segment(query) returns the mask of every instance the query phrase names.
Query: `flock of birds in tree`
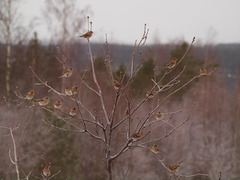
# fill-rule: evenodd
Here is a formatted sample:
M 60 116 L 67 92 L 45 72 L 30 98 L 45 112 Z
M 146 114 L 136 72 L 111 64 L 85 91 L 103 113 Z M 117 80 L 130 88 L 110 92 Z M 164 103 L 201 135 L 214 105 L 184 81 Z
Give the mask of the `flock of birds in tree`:
M 49 104 L 50 100 L 47 96 L 41 99 L 34 99 L 35 95 L 34 91 L 32 90 L 25 95 L 24 99 L 28 101 L 32 101 L 40 106 L 46 106 Z M 70 96 L 74 95 L 78 93 L 78 88 L 79 87 L 76 86 L 72 87 L 66 87 L 64 92 L 66 96 Z M 65 70 L 59 78 L 68 78 L 72 76 L 73 72 L 73 69 L 74 68 L 70 67 L 65 69 Z M 138 133 L 134 133 L 131 137 L 131 141 L 134 142 L 141 140 L 144 136 L 143 132 L 136 132 Z M 41 174 L 45 177 L 50 177 L 51 174 L 50 165 L 46 165 L 43 169 Z M 167 167 L 170 171 L 170 172 L 174 173 L 178 171 L 181 163 L 182 163 L 182 161 L 178 163 Z M 176 67 L 178 63 L 176 59 L 172 59 L 166 66 L 167 69 L 172 69 Z M 157 144 L 152 145 L 154 146 L 149 147 L 152 153 L 156 154 L 160 153 L 160 150 Z M 122 86 L 123 85 L 116 80 L 113 80 L 112 86 L 113 85 L 114 90 L 119 90 Z M 93 34 L 93 30 L 92 32 L 91 30 L 80 36 L 81 37 L 85 38 L 89 41 Z M 56 109 L 60 109 L 63 105 L 63 103 L 59 100 L 57 100 L 52 106 Z M 209 75 L 208 69 L 202 68 L 201 67 L 200 72 L 199 72 L 201 76 L 205 76 Z M 69 112 L 69 115 L 73 117 L 77 115 L 77 110 L 74 106 Z M 156 120 L 161 120 L 164 118 L 164 114 L 160 112 L 159 111 L 156 115 Z M 154 95 L 154 93 L 152 92 L 147 92 L 146 96 L 151 99 Z

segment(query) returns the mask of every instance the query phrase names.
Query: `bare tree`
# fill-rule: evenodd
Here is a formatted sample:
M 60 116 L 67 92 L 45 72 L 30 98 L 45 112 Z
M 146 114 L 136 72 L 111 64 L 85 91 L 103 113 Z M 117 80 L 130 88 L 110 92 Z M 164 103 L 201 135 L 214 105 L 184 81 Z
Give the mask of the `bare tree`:
M 0 3 L 0 41 L 4 42 L 6 45 L 6 70 L 5 81 L 6 93 L 7 97 L 11 96 L 10 95 L 11 89 L 11 82 L 10 84 L 11 78 L 11 62 L 12 50 L 12 46 L 14 42 L 22 40 L 26 35 L 26 33 L 25 29 L 21 24 L 21 16 L 19 12 L 18 11 L 19 3 L 22 1 L 18 0 L 1 0 Z
M 148 30 L 145 24 L 143 34 L 140 41 L 136 41 L 133 50 L 129 65 L 126 71 L 122 72 L 120 76 L 116 76 L 114 72 L 108 46 L 108 42 L 106 37 L 106 53 L 105 62 L 106 70 L 109 78 L 105 84 L 101 78 L 97 76 L 91 46 L 90 40 L 93 33 L 91 28 L 82 36 L 87 40 L 91 69 L 91 78 L 86 71 L 81 76 L 77 86 L 72 84 L 71 79 L 77 73 L 71 68 L 66 68 L 64 74 L 59 78 L 65 78 L 67 83 L 64 86 L 64 91 L 58 91 L 47 82 L 40 77 L 31 69 L 33 74 L 37 77 L 38 85 L 44 86 L 55 96 L 50 99 L 57 100 L 53 105 L 49 104 L 49 98 L 47 97 L 40 99 L 32 100 L 33 105 L 41 108 L 51 113 L 53 117 L 64 123 L 64 126 L 60 126 L 47 118 L 43 118 L 43 121 L 51 127 L 59 130 L 81 133 L 88 135 L 99 142 L 96 148 L 103 144 L 105 156 L 104 162 L 109 180 L 114 179 L 114 174 L 113 164 L 122 156 L 131 150 L 138 148 L 152 152 L 155 156 L 159 163 L 166 171 L 176 179 L 184 175 L 177 172 L 179 168 L 180 160 L 176 159 L 176 165 L 166 165 L 165 161 L 158 156 L 160 151 L 157 144 L 175 133 L 190 120 L 190 117 L 194 110 L 196 102 L 186 114 L 183 120 L 175 124 L 170 123 L 176 114 L 182 112 L 182 110 L 177 110 L 173 112 L 161 112 L 169 102 L 170 97 L 198 78 L 204 76 L 208 76 L 212 73 L 205 69 L 201 69 L 199 74 L 195 74 L 189 81 L 172 91 L 162 98 L 158 98 L 160 93 L 165 92 L 174 87 L 179 83 L 178 79 L 186 69 L 185 67 L 173 78 L 168 82 L 163 84 L 163 79 L 169 75 L 184 59 L 194 42 L 195 38 L 193 38 L 192 42 L 181 59 L 170 61 L 168 65 L 164 67 L 165 72 L 160 79 L 148 79 L 152 82 L 152 86 L 144 97 L 138 98 L 134 98 L 135 93 L 131 90 L 130 86 L 138 72 L 142 66 L 142 56 L 141 47 L 145 44 L 148 34 Z M 151 136 L 157 130 L 166 126 L 169 126 L 164 133 Z M 206 174 L 198 173 L 185 176 L 190 177 L 202 175 L 207 176 Z M 85 91 L 89 95 L 82 95 Z M 91 26 L 92 22 L 87 26 Z M 147 108 L 147 111 L 142 110 Z M 92 79 L 88 81 L 85 79 Z
M 47 22 L 48 27 L 52 33 L 51 36 L 52 41 L 56 42 L 60 41 L 60 46 L 61 47 L 57 46 L 58 54 L 57 53 L 58 58 L 62 63 L 62 69 L 65 69 L 70 64 L 66 64 L 69 51 L 69 46 L 70 46 L 72 42 L 74 42 L 80 30 L 85 19 L 85 15 L 88 11 L 88 9 L 87 8 L 79 9 L 78 6 L 78 2 L 80 1 L 68 0 L 46 0 L 45 3 L 45 7 L 43 11 L 43 14 L 46 19 L 46 24 Z M 62 79 L 61 87 L 63 91 L 63 89 L 64 79 Z
M 19 126 L 12 128 L 13 127 L 0 126 L 0 129 L 5 129 L 9 130 L 10 135 L 12 140 L 13 150 L 12 149 L 13 153 L 13 159 L 12 157 L 12 153 L 10 149 L 9 150 L 9 157 L 13 165 L 14 164 L 15 166 L 16 173 L 17 179 L 18 180 L 20 180 L 19 169 L 19 159 L 17 149 L 15 137 L 13 133 L 13 131 L 17 129 L 18 127 L 19 129 Z
M 6 89 L 7 97 L 9 97 L 10 93 L 10 71 L 11 67 L 10 60 L 11 54 L 12 36 L 12 1 L 10 0 L 4 0 L 6 1 L 1 1 L 0 8 L 1 6 L 0 13 L 0 20 L 2 35 L 5 39 L 5 40 L 7 47 L 6 67 L 6 74 L 5 78 L 6 82 Z
M 66 43 L 76 39 L 77 34 L 82 27 L 82 25 L 85 19 L 85 15 L 88 11 L 89 10 L 84 8 L 79 10 L 78 6 L 78 2 L 80 1 L 66 0 L 46 0 L 45 3 L 45 7 L 43 10 L 43 14 L 46 19 L 46 22 L 48 26 L 52 33 L 52 40 L 56 41 L 60 41 L 62 46 L 64 50 L 65 53 L 66 49 Z

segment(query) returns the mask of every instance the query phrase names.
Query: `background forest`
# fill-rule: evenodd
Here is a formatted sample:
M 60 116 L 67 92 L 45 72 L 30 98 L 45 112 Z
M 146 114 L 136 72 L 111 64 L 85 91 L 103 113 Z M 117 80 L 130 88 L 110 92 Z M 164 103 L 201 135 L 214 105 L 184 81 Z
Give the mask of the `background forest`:
M 62 22 L 62 26 L 50 31 L 58 36 L 59 41 L 44 42 L 38 39 L 38 34 L 22 27 L 14 12 L 14 0 L 3 0 L 0 9 L 0 26 L 1 30 L 0 47 L 0 143 L 0 178 L 5 180 L 16 179 L 57 179 L 62 180 L 89 179 L 93 180 L 114 179 L 152 180 L 157 179 L 200 179 L 204 180 L 231 179 L 240 179 L 240 97 L 239 90 L 240 44 L 200 44 L 182 40 L 164 44 L 160 43 L 148 44 L 147 39 L 148 31 L 145 24 L 143 38 L 130 45 L 122 45 L 109 42 L 106 35 L 106 42 L 101 43 L 89 42 L 92 40 L 77 37 L 69 38 L 71 34 L 82 32 L 86 25 L 90 31 L 92 23 L 85 15 L 85 10 L 75 16 L 74 4 L 68 6 L 62 2 L 61 7 L 66 9 L 66 15 L 60 15 L 52 0 L 46 8 L 50 12 L 47 18 L 57 17 Z M 62 98 L 68 105 L 67 111 L 75 103 L 79 106 L 84 103 L 78 115 L 80 119 L 67 115 L 49 108 L 58 98 Z M 33 101 L 26 100 L 25 96 L 30 90 L 34 90 L 36 98 L 50 97 L 50 106 L 40 106 Z M 74 85 L 78 87 L 78 92 L 67 99 L 64 91 L 68 85 Z M 66 67 L 72 67 L 74 71 L 72 78 L 59 78 Z M 170 171 L 164 165 L 174 164 L 182 161 L 180 169 L 176 174 Z M 115 124 L 116 130 L 110 137 L 109 142 L 99 143 L 107 134 Z M 159 126 L 155 125 L 155 115 L 159 112 L 163 113 L 164 117 Z M 43 176 L 43 170 L 49 163 L 51 167 L 51 177 Z M 149 149 L 153 144 L 157 144 L 160 150 L 158 154 L 152 153 Z M 144 137 L 134 142 L 133 138 L 136 133 L 144 132 Z M 169 62 L 176 59 L 178 63 L 176 67 L 167 69 Z M 199 70 L 204 67 L 209 71 L 209 75 L 199 75 Z M 103 122 L 106 112 L 112 119 L 113 123 Z M 86 125 L 90 115 L 96 120 L 90 125 Z M 117 88 L 111 83 L 115 80 L 121 83 Z M 148 131 L 144 131 L 145 126 L 149 124 Z M 143 102 L 135 111 L 134 107 Z M 116 156 L 107 154 L 118 152 Z M 127 141 L 123 138 L 127 133 Z M 109 165 L 113 157 L 114 163 Z M 121 150 L 126 141 L 126 147 Z M 112 170 L 110 174 L 109 166 Z M 79 23 L 70 23 L 75 21 Z

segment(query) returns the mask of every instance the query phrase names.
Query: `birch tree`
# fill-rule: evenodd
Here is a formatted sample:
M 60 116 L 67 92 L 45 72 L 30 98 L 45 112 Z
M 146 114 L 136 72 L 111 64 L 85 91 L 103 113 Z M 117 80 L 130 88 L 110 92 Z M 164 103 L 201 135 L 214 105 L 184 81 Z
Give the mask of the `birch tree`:
M 5 85 L 6 95 L 9 99 L 11 91 L 11 66 L 12 46 L 15 41 L 16 43 L 16 39 L 19 38 L 19 32 L 24 32 L 24 28 L 20 25 L 21 21 L 21 17 L 19 12 L 18 9 L 20 1 L 21 0 L 1 0 L 0 3 L 0 41 L 6 44 L 6 68 L 5 73 L 6 71 L 5 78 Z

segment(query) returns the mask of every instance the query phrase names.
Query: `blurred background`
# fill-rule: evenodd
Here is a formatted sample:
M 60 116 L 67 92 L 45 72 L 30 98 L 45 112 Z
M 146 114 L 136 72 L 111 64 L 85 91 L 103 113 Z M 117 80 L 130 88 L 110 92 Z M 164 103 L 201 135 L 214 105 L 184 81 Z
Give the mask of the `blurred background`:
M 86 135 L 57 131 L 47 126 L 41 119 L 51 115 L 27 104 L 16 106 L 19 102 L 16 92 L 23 94 L 34 88 L 40 98 L 49 93 L 47 88 L 36 86 L 37 79 L 30 70 L 29 66 L 43 79 L 60 91 L 63 87 L 58 78 L 64 69 L 59 59 L 65 60 L 68 66 L 72 66 L 77 73 L 73 83 L 80 84 L 79 78 L 86 69 L 91 72 L 86 40 L 78 37 L 89 30 L 87 15 L 92 23 L 93 36 L 91 42 L 97 74 L 107 98 L 111 99 L 114 91 L 106 80 L 108 76 L 104 64 L 106 54 L 110 55 L 113 62 L 114 71 L 118 76 L 126 67 L 130 61 L 135 41 L 139 42 L 144 30 L 145 22 L 149 31 L 148 38 L 145 45 L 141 47 L 143 66 L 136 76 L 131 86 L 132 90 L 137 92 L 136 101 L 144 96 L 152 85 L 151 78 L 159 78 L 163 75 L 165 66 L 172 58 L 181 58 L 195 36 L 196 41 L 181 65 L 165 81 L 167 82 L 185 66 L 188 68 L 180 79 L 181 83 L 186 82 L 199 73 L 200 67 L 205 67 L 210 71 L 217 67 L 217 71 L 212 76 L 208 76 L 198 79 L 173 96 L 163 111 L 168 112 L 180 110 L 188 112 L 196 101 L 197 107 L 191 117 L 191 121 L 166 140 L 159 142 L 161 150 L 161 157 L 166 159 L 167 165 L 182 160 L 181 174 L 208 173 L 208 177 L 198 177 L 186 179 L 218 179 L 221 171 L 223 179 L 240 179 L 240 77 L 239 73 L 240 63 L 240 24 L 237 20 L 240 16 L 240 0 L 209 0 L 195 1 L 191 0 L 147 1 L 141 0 L 123 1 L 107 0 L 0 0 L 0 117 L 0 126 L 14 126 L 21 123 L 19 130 L 15 132 L 20 157 L 28 156 L 20 162 L 22 176 L 28 172 L 33 171 L 31 179 L 38 179 L 42 166 L 47 162 L 51 162 L 53 171 L 62 171 L 55 179 L 90 179 L 95 180 L 106 179 L 103 147 L 96 147 L 97 142 Z M 137 149 L 118 160 L 114 167 L 115 177 L 119 179 L 124 176 L 124 172 L 129 170 L 126 179 L 166 179 L 170 176 L 149 151 L 142 149 Z M 7 131 L 0 129 L 0 179 L 9 180 L 15 177 L 14 167 L 11 163 L 8 154 L 11 144 L 11 140 Z M 94 104 L 96 100 L 87 92 L 81 91 L 80 98 Z M 140 112 L 147 114 L 150 110 L 153 102 L 148 102 Z M 183 114 L 176 114 L 172 120 L 172 124 L 185 118 Z M 91 74 L 85 76 L 90 81 Z M 118 112 L 120 116 L 125 108 Z M 121 143 L 116 141 L 116 147 Z M 106 44 L 106 38 L 108 42 L 108 48 Z M 160 98 L 167 94 L 161 94 Z M 155 135 L 163 132 L 159 131 Z

